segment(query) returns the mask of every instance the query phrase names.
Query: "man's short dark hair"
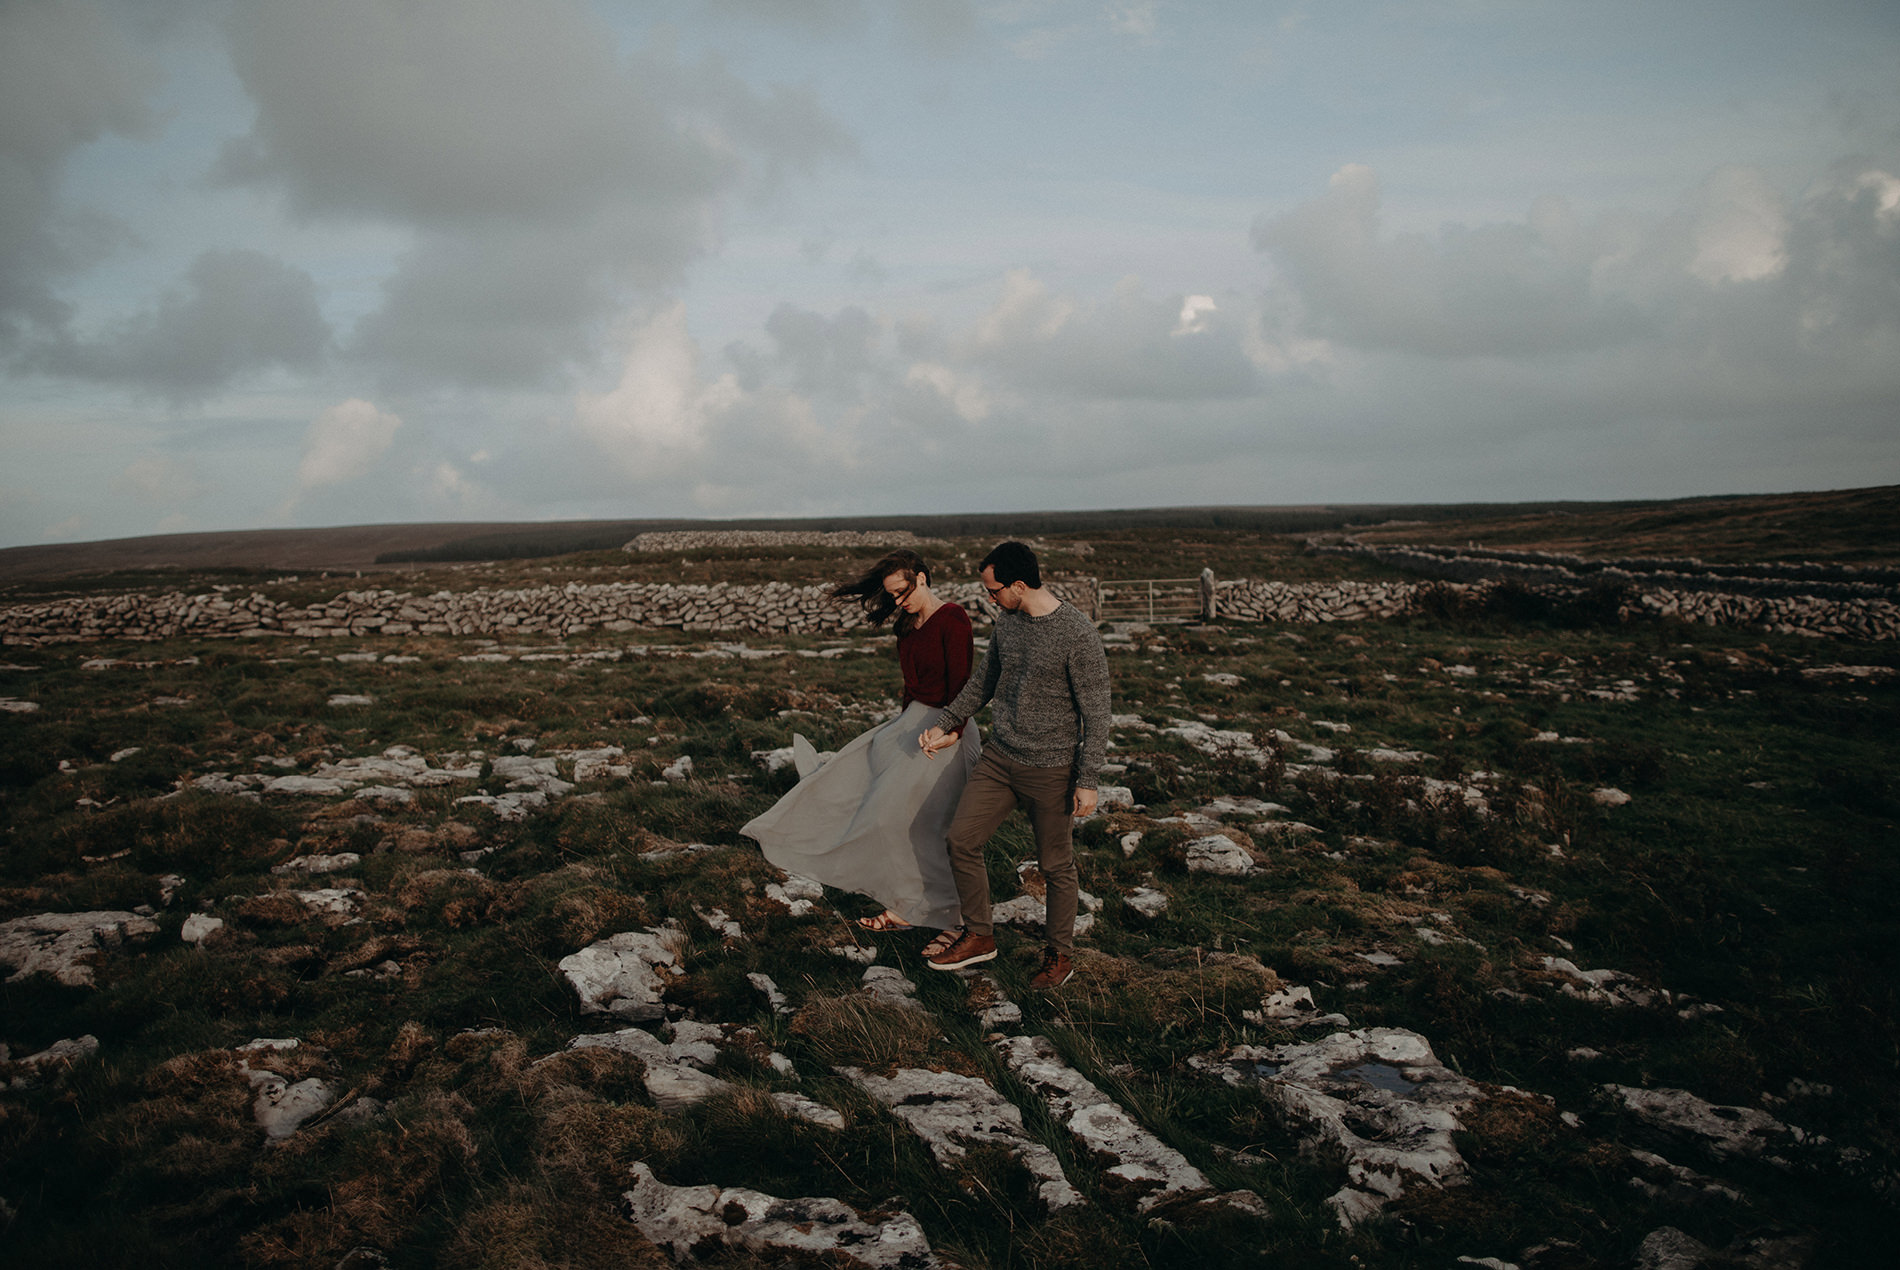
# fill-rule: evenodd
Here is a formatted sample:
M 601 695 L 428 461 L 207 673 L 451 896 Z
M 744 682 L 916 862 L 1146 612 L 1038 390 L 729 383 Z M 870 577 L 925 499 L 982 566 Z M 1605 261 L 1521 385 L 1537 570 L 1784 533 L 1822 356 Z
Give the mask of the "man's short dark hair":
M 999 586 L 1008 586 L 1019 580 L 1034 590 L 1041 587 L 1039 564 L 1034 551 L 1022 542 L 1006 541 L 995 547 L 984 559 L 979 567 L 979 572 L 985 568 L 991 569 Z

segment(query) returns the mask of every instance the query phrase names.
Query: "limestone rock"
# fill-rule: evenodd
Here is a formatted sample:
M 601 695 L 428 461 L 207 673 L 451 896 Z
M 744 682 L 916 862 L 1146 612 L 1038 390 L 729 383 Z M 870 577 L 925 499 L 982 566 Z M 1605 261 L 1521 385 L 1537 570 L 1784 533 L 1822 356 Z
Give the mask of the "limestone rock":
M 88 987 L 94 985 L 94 971 L 102 954 L 129 941 L 155 935 L 159 927 L 151 918 L 127 911 L 91 911 L 72 913 L 51 913 L 23 917 L 0 923 L 0 963 L 15 967 L 10 982 L 41 972 L 70 987 Z
M 1712 1104 L 1682 1089 L 1643 1089 L 1607 1083 L 1602 1088 L 1611 1099 L 1643 1123 L 1690 1141 L 1719 1159 L 1757 1159 L 1786 1168 L 1791 1166 L 1790 1154 L 1797 1149 L 1822 1146 L 1827 1140 L 1797 1127 L 1785 1124 L 1757 1108 Z
M 1020 1110 L 984 1080 L 956 1073 L 907 1068 L 885 1077 L 846 1067 L 836 1070 L 871 1095 L 922 1139 L 940 1165 L 953 1166 L 971 1146 L 998 1145 L 1012 1153 L 1039 1182 L 1037 1193 L 1051 1212 L 1085 1202 L 1065 1177 L 1055 1154 L 1027 1134 Z
M 326 855 L 322 854 L 298 856 L 272 868 L 273 875 L 283 876 L 295 873 L 324 874 L 339 872 L 354 868 L 361 863 L 361 855 L 353 851 Z
M 256 1093 L 253 1104 L 254 1119 L 269 1140 L 278 1141 L 293 1135 L 308 1121 L 324 1112 L 337 1100 L 337 1090 L 317 1077 L 294 1082 L 273 1071 L 252 1068 L 242 1061 L 238 1070 L 249 1079 Z M 276 1042 L 254 1042 L 240 1051 L 258 1052 L 266 1048 L 281 1048 Z
M 1255 871 L 1258 866 L 1252 853 L 1225 835 L 1215 834 L 1192 840 L 1186 846 L 1186 866 L 1189 871 L 1211 873 L 1222 876 L 1244 877 Z
M 1461 1126 L 1456 1116 L 1483 1096 L 1476 1085 L 1439 1064 L 1426 1038 L 1402 1029 L 1370 1028 L 1332 1034 L 1317 1043 L 1273 1047 L 1237 1046 L 1223 1055 L 1198 1055 L 1189 1064 L 1237 1086 L 1258 1088 L 1302 1135 L 1307 1150 L 1337 1152 L 1345 1158 L 1349 1183 L 1328 1200 L 1347 1228 L 1372 1215 L 1414 1183 L 1444 1186 L 1463 1179 L 1464 1163 L 1452 1139 Z
M 787 875 L 783 882 L 768 883 L 765 888 L 766 896 L 784 905 L 792 917 L 804 917 L 813 912 L 823 901 L 823 885 L 814 880 L 797 875 Z
M 1165 893 L 1147 886 L 1141 886 L 1123 896 L 1124 905 L 1130 910 L 1145 918 L 1153 919 L 1159 916 L 1168 906 L 1169 898 Z
M 670 980 L 684 972 L 675 946 L 684 938 L 676 924 L 670 922 L 660 929 L 619 933 L 599 941 L 563 959 L 557 966 L 577 993 L 585 1012 L 608 1014 L 636 1021 L 664 1018 L 665 1010 L 661 995 Z
M 925 1009 L 916 999 L 917 985 L 894 967 L 873 965 L 866 969 L 861 978 L 861 990 L 883 1002 L 909 1010 L 920 1011 Z
M 1043 1037 L 1015 1036 L 998 1042 L 997 1048 L 1013 1073 L 1043 1098 L 1055 1120 L 1065 1127 L 1083 1149 L 1105 1162 L 1104 1185 L 1134 1200 L 1137 1211 L 1146 1212 L 1172 1201 L 1204 1195 L 1213 1189 L 1207 1178 L 1182 1155 L 1159 1140 L 1082 1074 L 1062 1061 L 1051 1042 Z
M 1675 1227 L 1661 1227 L 1649 1234 L 1640 1245 L 1633 1263 L 1636 1270 L 1693 1270 L 1705 1264 L 1712 1255 L 1712 1249 Z
M 181 941 L 196 945 L 201 944 L 224 928 L 225 924 L 224 920 L 218 917 L 194 913 L 186 918 L 180 929 Z
M 784 1199 L 741 1188 L 673 1187 L 660 1182 L 645 1163 L 632 1164 L 633 1187 L 622 1195 L 624 1211 L 646 1237 L 682 1262 L 695 1258 L 701 1245 L 723 1246 L 757 1254 L 778 1251 L 831 1258 L 844 1265 L 905 1270 L 926 1270 L 939 1265 L 916 1219 L 903 1211 L 883 1221 L 867 1221 L 840 1201 L 830 1198 Z
M 95 1036 L 87 1034 L 79 1037 L 59 1040 L 42 1051 L 12 1062 L 13 1074 L 7 1083 L 10 1088 L 17 1090 L 26 1088 L 63 1073 L 81 1060 L 95 1056 L 101 1045 Z M 0 1045 L 0 1064 L 5 1064 L 5 1047 Z

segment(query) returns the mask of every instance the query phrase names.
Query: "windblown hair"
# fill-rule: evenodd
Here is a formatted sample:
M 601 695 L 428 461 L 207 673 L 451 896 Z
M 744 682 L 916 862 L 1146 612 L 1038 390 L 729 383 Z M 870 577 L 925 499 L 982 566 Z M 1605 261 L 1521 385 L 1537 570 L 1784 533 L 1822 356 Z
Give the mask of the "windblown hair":
M 1025 544 L 1017 541 L 1006 541 L 997 545 L 984 559 L 979 566 L 979 572 L 984 568 L 990 568 L 999 586 L 1005 587 L 1022 580 L 1029 588 L 1036 589 L 1042 586 L 1038 560 L 1033 550 Z
M 884 580 L 895 572 L 914 585 L 920 574 L 928 575 L 931 569 L 918 553 L 900 548 L 891 552 L 875 563 L 857 579 L 835 585 L 828 594 L 834 600 L 854 599 L 859 602 L 870 625 L 880 626 L 895 613 L 899 614 L 894 629 L 899 636 L 908 634 L 916 623 L 915 615 L 898 609 L 896 599 L 885 589 Z

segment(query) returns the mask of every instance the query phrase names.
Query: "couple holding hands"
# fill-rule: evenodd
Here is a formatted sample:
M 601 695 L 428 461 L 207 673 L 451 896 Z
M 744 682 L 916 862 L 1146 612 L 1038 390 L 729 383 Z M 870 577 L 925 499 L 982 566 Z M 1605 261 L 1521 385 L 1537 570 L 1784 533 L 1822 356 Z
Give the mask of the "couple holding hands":
M 913 551 L 893 551 L 857 580 L 832 588 L 832 598 L 858 600 L 874 626 L 894 616 L 903 686 L 901 714 L 854 739 L 741 831 L 761 843 L 766 858 L 785 871 L 872 896 L 887 908 L 859 923 L 876 932 L 926 926 L 942 930 L 922 951 L 932 968 L 951 972 L 997 956 L 984 851 L 988 839 L 1019 804 L 1031 820 L 1046 891 L 1046 947 L 1031 984 L 1040 989 L 1058 987 L 1071 976 L 1078 883 L 1071 838 L 1072 818 L 1093 812 L 1110 723 L 1108 671 L 1103 648 L 1090 619 L 1043 587 L 1035 552 L 1020 542 L 1002 542 L 980 564 L 983 585 L 1000 612 L 983 662 L 972 675 L 974 634 L 966 611 L 933 592 L 928 564 Z M 991 708 L 991 734 L 980 742 L 972 716 L 987 703 Z

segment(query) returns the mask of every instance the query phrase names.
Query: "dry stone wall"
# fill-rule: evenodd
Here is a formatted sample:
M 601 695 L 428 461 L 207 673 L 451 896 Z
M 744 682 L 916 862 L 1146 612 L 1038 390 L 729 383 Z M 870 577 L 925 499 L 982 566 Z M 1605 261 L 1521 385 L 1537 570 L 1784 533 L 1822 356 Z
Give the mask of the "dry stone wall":
M 859 609 L 828 599 L 828 586 L 612 583 L 419 594 L 392 590 L 351 590 L 314 605 L 291 604 L 236 587 L 205 593 L 128 594 L 80 597 L 0 607 L 0 644 L 22 646 L 103 640 L 285 636 L 305 639 L 386 635 L 561 637 L 597 630 L 680 629 L 689 631 L 818 634 L 863 629 Z M 1650 615 L 1701 623 L 1870 640 L 1900 639 L 1900 605 L 1887 599 L 1754 595 L 1662 588 L 1631 589 L 1622 608 L 1625 616 Z M 1217 616 L 1231 621 L 1317 623 L 1393 618 L 1415 610 L 1422 586 L 1446 588 L 1478 599 L 1497 582 L 1283 582 L 1240 579 L 1215 584 Z M 1074 575 L 1049 579 L 1049 588 L 1089 614 L 1096 612 L 1097 579 Z M 942 595 L 963 605 L 980 624 L 995 612 L 979 585 L 964 582 L 939 588 Z
M 563 636 L 592 631 L 646 628 L 773 633 L 820 633 L 862 628 L 862 613 L 854 606 L 831 601 L 827 585 L 799 586 L 784 583 L 693 585 L 618 583 L 496 590 L 441 591 L 426 595 L 390 590 L 353 590 L 309 606 L 281 603 L 257 592 L 130 594 L 80 597 L 0 608 L 0 644 L 25 646 L 113 639 L 143 641 L 180 637 L 256 637 L 277 635 L 302 638 L 417 634 L 484 637 Z M 939 593 L 962 604 L 980 622 L 992 612 L 979 584 L 941 586 Z M 1049 584 L 1058 594 L 1086 603 L 1094 588 L 1094 579 L 1066 579 Z
M 640 534 L 622 547 L 624 551 L 636 553 L 655 553 L 719 547 L 776 547 L 810 545 L 856 549 L 912 548 L 932 542 L 902 530 L 807 532 L 792 531 L 733 530 L 729 531 L 661 531 Z

